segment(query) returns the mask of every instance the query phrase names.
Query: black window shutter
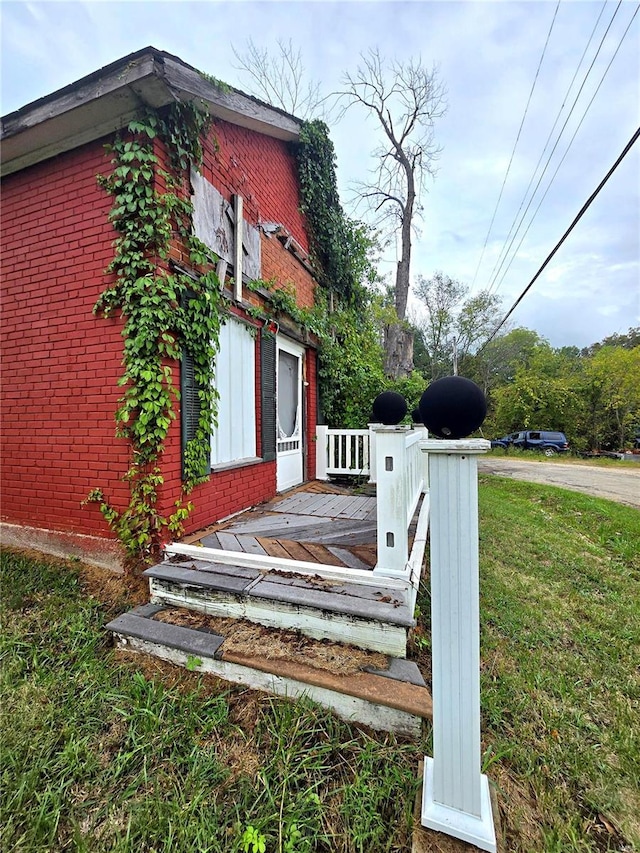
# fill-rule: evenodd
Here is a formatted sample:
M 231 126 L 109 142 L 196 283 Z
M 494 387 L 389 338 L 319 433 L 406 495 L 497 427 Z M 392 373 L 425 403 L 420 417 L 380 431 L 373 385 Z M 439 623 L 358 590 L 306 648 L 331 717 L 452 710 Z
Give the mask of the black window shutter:
M 193 356 L 185 350 L 183 350 L 181 362 L 180 377 L 181 447 L 181 461 L 182 479 L 186 480 L 185 461 L 185 453 L 188 442 L 195 438 L 201 413 L 201 400 L 198 392 L 200 387 L 196 382 L 195 375 L 195 366 Z M 206 455 L 207 461 L 204 471 L 200 472 L 200 476 L 206 476 L 211 472 L 210 457 L 210 450 Z M 182 300 L 194 298 L 188 293 L 183 295 Z M 211 441 L 209 436 L 207 442 Z
M 262 458 L 266 461 L 273 461 L 276 457 L 276 341 L 275 336 L 261 333 L 261 428 Z

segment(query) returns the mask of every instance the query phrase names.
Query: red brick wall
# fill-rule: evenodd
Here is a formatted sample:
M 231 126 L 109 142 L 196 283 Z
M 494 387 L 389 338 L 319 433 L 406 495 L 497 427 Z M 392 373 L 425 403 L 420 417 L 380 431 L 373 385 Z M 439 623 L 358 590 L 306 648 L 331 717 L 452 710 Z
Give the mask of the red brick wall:
M 91 311 L 108 280 L 103 271 L 112 258 L 115 233 L 107 219 L 112 200 L 96 183 L 96 174 L 109 169 L 102 143 L 94 143 L 3 179 L 1 235 L 3 258 L 2 418 L 2 519 L 36 527 L 105 535 L 108 531 L 96 505 L 80 507 L 90 488 L 101 486 L 118 507 L 127 504 L 127 488 L 119 481 L 128 464 L 127 444 L 114 438 L 114 414 L 121 391 L 116 384 L 121 372 L 122 342 L 120 321 L 96 318 Z
M 255 226 L 260 222 L 277 222 L 283 224 L 307 252 L 308 240 L 304 218 L 299 209 L 298 187 L 295 161 L 289 144 L 221 120 L 215 120 L 209 141 L 204 147 L 203 175 L 229 200 L 234 193 L 244 197 L 244 217 Z
M 121 479 L 129 464 L 128 444 L 115 438 L 114 414 L 121 391 L 116 383 L 122 372 L 122 322 L 94 316 L 91 309 L 110 279 L 103 273 L 113 256 L 112 243 L 116 235 L 108 220 L 112 198 L 95 182 L 97 173 L 109 173 L 110 163 L 99 141 L 5 178 L 2 184 L 3 320 L 2 457 L 1 519 L 16 524 L 102 536 L 111 536 L 96 504 L 80 506 L 90 489 L 98 486 L 119 510 L 128 503 L 128 489 Z M 282 222 L 304 249 L 308 246 L 303 217 L 299 212 L 294 160 L 287 144 L 219 121 L 214 128 L 220 149 L 206 144 L 205 175 L 229 198 L 234 192 L 244 195 L 246 219 Z M 196 506 L 186 528 L 192 532 L 242 508 L 272 498 L 277 484 L 274 461 L 218 472 L 189 496 Z M 296 283 L 300 305 L 311 304 L 313 279 L 274 237 L 265 253 L 263 276 Z M 171 425 L 161 464 L 166 483 L 161 493 L 161 510 L 169 515 L 181 493 L 180 418 Z M 307 423 L 312 437 L 315 429 L 315 354 L 307 353 Z M 259 348 L 256 343 L 257 435 L 260 442 L 259 391 Z M 315 444 L 308 442 L 307 474 L 315 476 Z
M 305 269 L 292 253 L 287 250 L 276 236 L 267 237 L 264 233 L 261 237 L 261 253 L 263 273 L 263 279 L 268 280 L 274 278 L 278 284 L 286 287 L 292 284 L 296 297 L 296 301 L 299 307 L 304 308 L 313 306 L 316 282 L 309 272 Z

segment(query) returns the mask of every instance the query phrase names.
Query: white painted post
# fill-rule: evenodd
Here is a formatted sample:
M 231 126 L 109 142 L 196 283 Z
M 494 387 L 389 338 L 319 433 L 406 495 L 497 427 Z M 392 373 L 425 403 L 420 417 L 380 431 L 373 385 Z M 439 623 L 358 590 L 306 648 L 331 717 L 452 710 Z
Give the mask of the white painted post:
M 234 299 L 238 302 L 242 302 L 243 266 L 243 198 L 239 195 L 234 195 L 234 224 L 235 228 L 234 265 Z
M 408 556 L 407 500 L 406 491 L 406 427 L 377 425 L 372 428 L 375 435 L 375 448 L 377 488 L 377 562 L 373 573 L 385 576 L 404 576 L 407 570 Z
M 429 453 L 431 509 L 432 688 L 433 694 L 433 758 L 425 757 L 425 765 L 421 821 L 423 826 L 448 834 L 492 853 L 497 850 L 487 776 L 481 773 L 480 715 L 479 589 L 477 486 L 477 456 L 490 449 L 490 443 L 483 439 L 429 440 L 421 444 L 422 451 Z
M 368 424 L 369 434 L 369 471 L 370 471 L 368 484 L 376 484 L 377 480 L 376 463 L 377 465 L 376 442 L 376 427 L 382 426 L 379 424 L 373 424 Z
M 428 452 L 425 448 L 422 453 L 423 465 L 423 493 L 429 492 L 429 456 Z M 422 434 L 421 449 L 423 449 L 422 442 L 429 439 L 429 433 L 427 428 L 422 424 L 413 424 L 413 428 L 420 431 Z
M 328 450 L 327 446 L 328 438 L 328 426 L 324 425 L 316 425 L 316 480 L 328 480 L 327 467 L 327 456 Z

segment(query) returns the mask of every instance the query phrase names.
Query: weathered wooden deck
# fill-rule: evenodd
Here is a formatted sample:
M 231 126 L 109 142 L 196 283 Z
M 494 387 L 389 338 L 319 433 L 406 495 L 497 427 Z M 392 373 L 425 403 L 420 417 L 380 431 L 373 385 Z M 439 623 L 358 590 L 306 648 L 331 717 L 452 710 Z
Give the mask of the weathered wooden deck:
M 376 563 L 376 497 L 369 495 L 358 495 L 338 486 L 317 482 L 308 484 L 184 540 L 190 544 L 199 544 L 206 547 L 349 568 L 371 570 Z

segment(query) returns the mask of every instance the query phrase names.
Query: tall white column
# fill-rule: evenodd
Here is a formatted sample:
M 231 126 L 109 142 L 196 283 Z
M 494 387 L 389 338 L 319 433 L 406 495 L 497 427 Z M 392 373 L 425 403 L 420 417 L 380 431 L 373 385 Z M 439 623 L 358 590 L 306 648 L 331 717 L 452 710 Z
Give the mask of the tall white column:
M 433 758 L 425 758 L 422 812 L 422 826 L 451 835 L 492 853 L 497 849 L 487 777 L 481 773 L 480 710 L 479 583 L 477 472 L 477 456 L 490 449 L 490 443 L 482 439 L 457 440 L 430 440 L 421 442 L 421 449 L 429 454 L 431 513 L 430 529 L 432 637 Z

